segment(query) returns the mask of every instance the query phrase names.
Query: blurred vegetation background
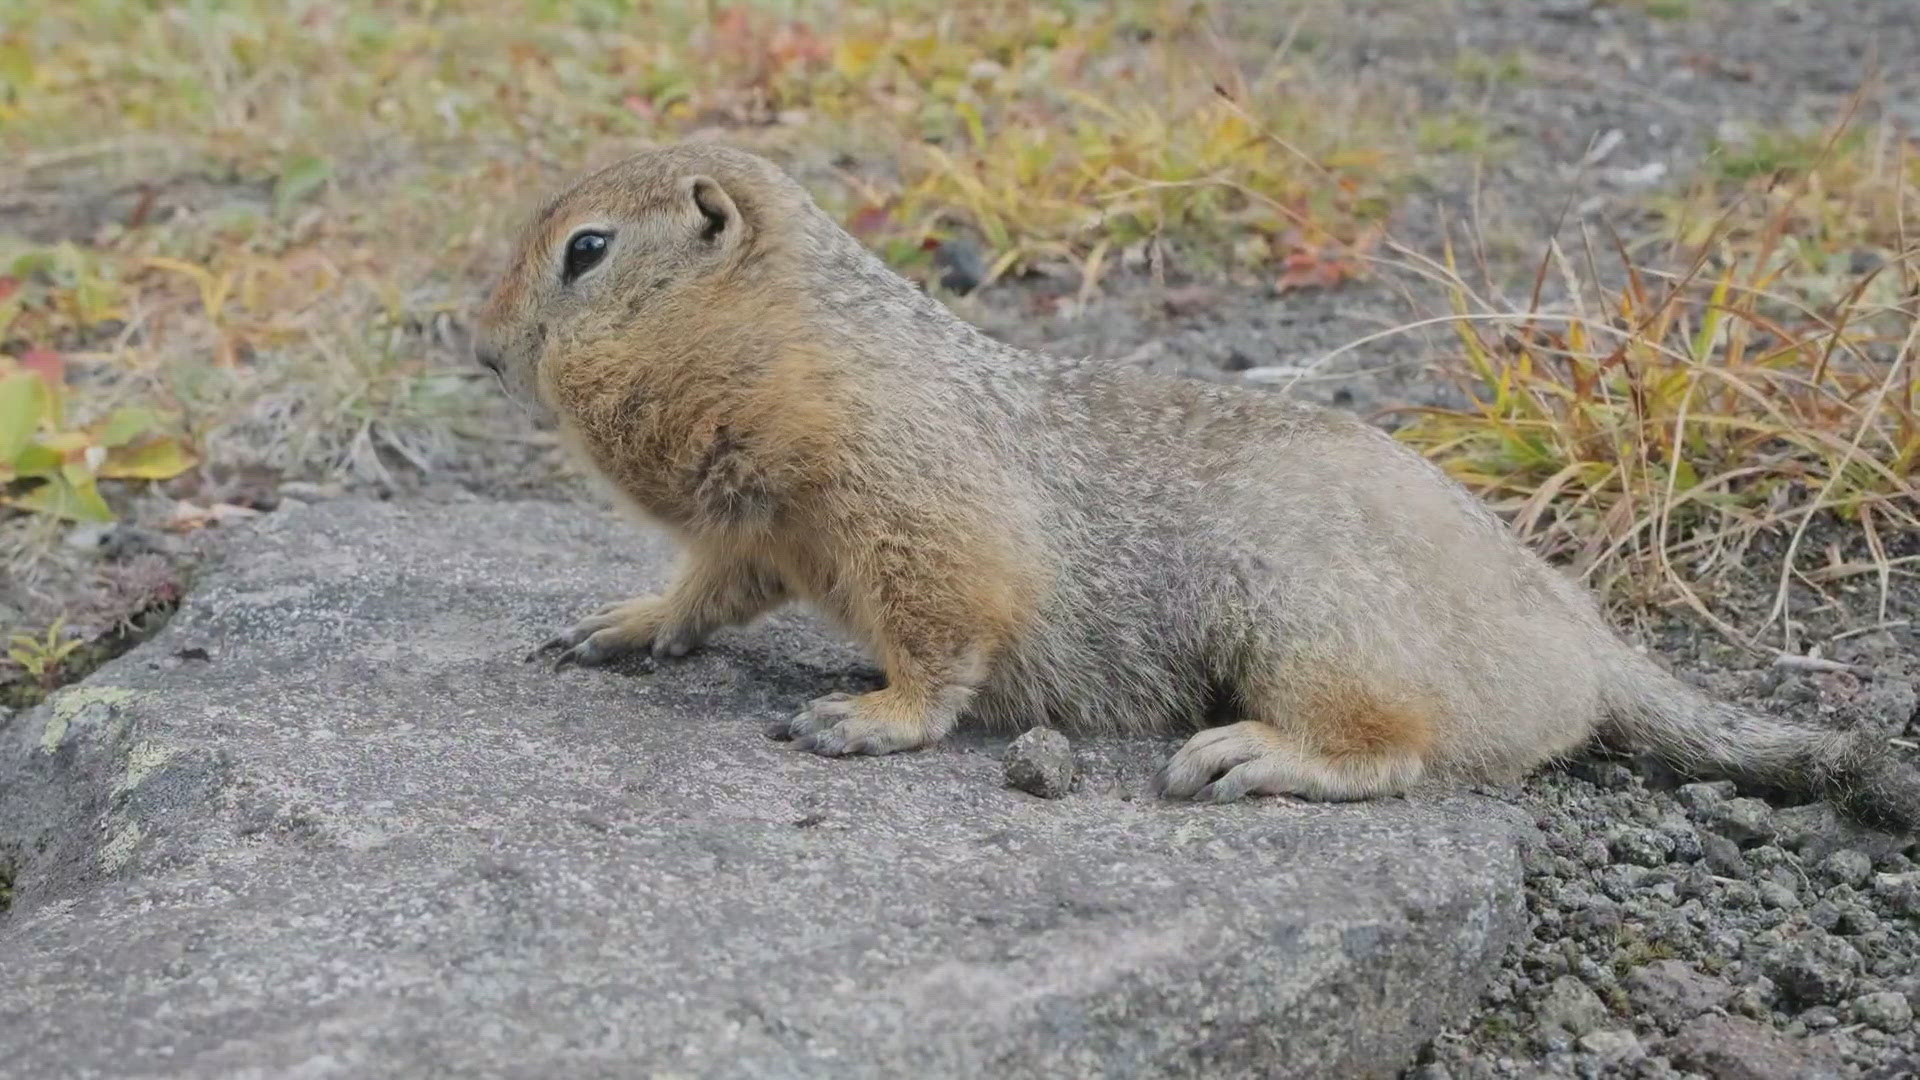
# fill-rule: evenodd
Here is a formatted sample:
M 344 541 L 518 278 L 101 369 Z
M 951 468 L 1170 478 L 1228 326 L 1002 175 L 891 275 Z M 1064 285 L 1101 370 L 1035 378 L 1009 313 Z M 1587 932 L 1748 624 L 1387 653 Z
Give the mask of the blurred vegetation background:
M 779 158 L 857 235 L 941 295 L 1064 282 L 1047 316 L 1072 315 L 1101 290 L 1209 283 L 1275 303 L 1391 276 L 1414 309 L 1400 330 L 1443 329 L 1423 359 L 1450 399 L 1380 417 L 1508 511 L 1520 527 L 1625 604 L 1685 604 L 1744 641 L 1781 620 L 1790 585 L 1864 577 L 1888 592 L 1912 570 L 1920 389 L 1915 377 L 1914 142 L 1891 125 L 1838 116 L 1827 130 L 1766 131 L 1713 148 L 1704 167 L 1650 186 L 1628 235 L 1600 229 L 1521 246 L 1488 230 L 1456 236 L 1421 199 L 1438 175 L 1465 176 L 1512 149 L 1486 106 L 1530 75 L 1526 56 L 1459 51 L 1444 74 L 1450 98 L 1322 62 L 1319 29 L 1349 6 L 1324 0 L 1225 5 L 1169 0 L 845 4 L 789 2 L 74 0 L 0 7 L 0 608 L 11 657 L 0 669 L 24 701 L 179 595 L 184 557 L 171 539 L 342 486 L 398 490 L 418 476 L 450 477 L 489 494 L 551 490 L 550 440 L 502 404 L 466 358 L 465 322 L 523 212 L 567 176 L 650 144 L 720 137 Z M 1764 535 L 1780 539 L 1776 617 L 1737 628 L 1713 605 L 1713 580 Z M 1693 4 L 1619 0 L 1624 18 L 1686 19 Z M 1808 539 L 1814 526 L 1842 529 L 1840 546 Z

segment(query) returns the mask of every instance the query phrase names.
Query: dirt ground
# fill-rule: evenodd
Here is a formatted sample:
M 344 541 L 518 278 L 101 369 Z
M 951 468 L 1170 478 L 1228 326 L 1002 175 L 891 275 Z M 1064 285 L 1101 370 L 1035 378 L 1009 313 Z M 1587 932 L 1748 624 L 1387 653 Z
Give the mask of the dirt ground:
M 1429 4 L 1351 2 L 1291 29 L 1334 69 L 1417 100 L 1423 109 L 1473 118 L 1497 149 L 1480 162 L 1426 175 L 1392 220 L 1391 238 L 1410 252 L 1437 258 L 1444 237 L 1483 249 L 1494 288 L 1523 297 L 1547 239 L 1577 242 L 1583 227 L 1645 235 L 1649 201 L 1700 172 L 1716 137 L 1833 123 L 1865 85 L 1859 116 L 1920 131 L 1920 0 L 1700 0 L 1690 3 L 1572 0 L 1438 0 Z M 1046 278 L 1004 281 L 952 302 L 963 315 L 1005 339 L 1046 350 L 1110 356 L 1191 377 L 1250 383 L 1392 419 L 1386 410 L 1458 400 L 1430 365 L 1439 338 L 1414 330 L 1363 340 L 1445 306 L 1420 276 L 1383 267 L 1371 278 L 1330 290 L 1283 293 L 1129 269 L 1110 275 L 1085 307 L 1071 303 L 1079 284 Z M 1914 691 L 1920 672 L 1920 583 L 1899 574 L 1793 584 L 1787 618 L 1768 632 L 1773 643 L 1833 660 L 1831 668 L 1785 672 L 1732 645 L 1685 610 L 1639 613 L 1627 632 L 1702 683 L 1736 698 L 1806 709 L 1839 722 L 1879 724 L 1895 740 L 1920 736 Z M 1539 939 L 1515 957 L 1479 1020 L 1437 1041 L 1418 1076 L 1789 1075 L 1709 1070 L 1671 1044 L 1669 1018 L 1641 1002 L 1627 981 L 1571 972 L 1612 1008 L 1632 1044 L 1550 1031 L 1542 1002 L 1565 989 L 1541 957 L 1573 916 L 1541 916 Z M 1862 963 L 1859 994 L 1811 1003 L 1767 995 L 1782 981 L 1748 939 L 1814 922 L 1821 894 L 1809 885 L 1778 922 L 1728 927 L 1743 938 L 1713 964 L 1732 992 L 1759 987 L 1756 1006 L 1728 1013 L 1747 1024 L 1751 1055 L 1817 1041 L 1809 1067 L 1844 1074 L 1910 1075 L 1919 1047 L 1908 1023 L 1869 1017 L 1857 999 L 1880 992 L 1920 997 L 1910 975 L 1920 955 L 1914 920 L 1857 891 L 1893 921 Z M 549 437 L 502 403 L 483 419 L 484 431 L 437 449 L 430 471 L 388 453 L 382 476 L 289 475 L 238 466 L 143 498 L 154 515 L 195 484 L 220 487 L 220 501 L 262 511 L 358 486 L 400 497 L 584 494 Z M 0 583 L 0 617 L 73 609 L 115 619 L 143 606 L 164 609 L 186 584 L 200 545 L 136 522 L 111 529 L 69 528 L 60 543 L 66 571 Z M 1508 796 L 1539 812 L 1551 846 L 1574 851 L 1622 801 L 1680 815 L 1672 781 L 1642 770 L 1629 782 L 1585 767 L 1547 776 Z M 122 189 L 77 200 L 44 190 L 0 195 L 0 230 L 56 240 L 139 195 Z M 1713 604 L 1748 628 L 1763 625 L 1774 608 L 1783 538 L 1763 538 Z M 1800 543 L 1843 560 L 1863 557 L 1856 534 L 1824 522 Z M 261 197 L 215 184 L 174 179 L 168 196 L 185 202 Z M 1708 964 L 1711 925 L 1662 955 Z M 1880 875 L 1912 874 L 1914 851 L 1893 847 L 1874 855 Z M 1780 846 L 1782 862 L 1810 881 L 1812 855 Z M 1605 966 L 1621 947 L 1617 934 L 1587 950 Z M 1920 556 L 1920 537 L 1899 536 L 1887 555 Z M 1538 878 L 1563 894 L 1574 871 L 1562 866 Z M 1603 876 L 1622 862 L 1605 853 L 1582 872 Z M 1687 809 L 1695 832 L 1712 832 L 1712 815 Z

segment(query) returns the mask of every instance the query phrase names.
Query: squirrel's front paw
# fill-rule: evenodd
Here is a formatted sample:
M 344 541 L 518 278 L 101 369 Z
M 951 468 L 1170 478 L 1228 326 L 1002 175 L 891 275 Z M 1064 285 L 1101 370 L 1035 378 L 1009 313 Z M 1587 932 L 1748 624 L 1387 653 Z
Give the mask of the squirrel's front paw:
M 819 697 L 791 719 L 774 723 L 766 733 L 776 740 L 792 740 L 794 747 L 832 758 L 854 754 L 879 755 L 920 748 L 932 742 L 926 722 L 900 713 L 894 696 L 883 690 L 857 696 L 842 692 Z
M 640 597 L 610 605 L 581 620 L 571 629 L 548 640 L 526 657 L 530 661 L 546 653 L 558 651 L 556 669 L 571 663 L 583 666 L 598 666 L 634 652 L 648 650 L 656 657 L 680 657 L 699 643 L 699 635 L 691 624 L 672 619 L 666 601 L 659 597 Z

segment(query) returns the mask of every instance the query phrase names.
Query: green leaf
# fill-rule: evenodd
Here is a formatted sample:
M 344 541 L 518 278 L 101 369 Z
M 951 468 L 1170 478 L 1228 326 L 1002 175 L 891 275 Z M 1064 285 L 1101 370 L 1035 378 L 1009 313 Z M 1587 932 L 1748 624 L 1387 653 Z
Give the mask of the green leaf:
M 71 493 L 72 512 L 81 520 L 97 522 L 112 522 L 115 516 L 98 491 L 94 477 L 83 464 L 70 463 L 61 471 Z
M 28 372 L 18 372 L 0 381 L 0 462 L 14 463 L 31 442 L 47 406 L 46 383 L 36 375 Z
M 84 522 L 106 523 L 115 520 L 113 513 L 101 497 L 92 477 L 82 467 L 70 466 L 42 484 L 14 498 L 12 503 L 21 508 L 55 517 Z
M 0 42 L 0 87 L 17 94 L 24 94 L 32 85 L 35 65 L 32 54 L 24 43 L 16 41 Z
M 14 458 L 12 467 L 16 475 L 22 477 L 51 476 L 57 473 L 64 462 L 64 458 L 58 451 L 40 444 L 34 444 L 27 447 Z
M 139 407 L 126 407 L 115 411 L 100 427 L 96 437 L 96 444 L 108 448 L 118 447 L 130 442 L 158 426 L 158 415 L 151 410 Z
M 1700 481 L 1697 471 L 1691 462 L 1684 459 L 1680 459 L 1672 466 L 1673 484 L 1676 493 L 1682 493 L 1690 491 L 1699 485 Z
M 55 255 L 52 248 L 33 248 L 20 253 L 8 267 L 8 275 L 14 278 L 24 280 L 31 279 L 51 270 L 55 263 Z
M 983 122 L 979 111 L 971 102 L 961 101 L 956 103 L 955 109 L 965 124 L 971 144 L 976 149 L 985 147 L 987 143 Z
M 331 162 L 324 158 L 311 154 L 294 156 L 281 169 L 275 185 L 275 206 L 282 210 L 317 190 L 331 175 Z

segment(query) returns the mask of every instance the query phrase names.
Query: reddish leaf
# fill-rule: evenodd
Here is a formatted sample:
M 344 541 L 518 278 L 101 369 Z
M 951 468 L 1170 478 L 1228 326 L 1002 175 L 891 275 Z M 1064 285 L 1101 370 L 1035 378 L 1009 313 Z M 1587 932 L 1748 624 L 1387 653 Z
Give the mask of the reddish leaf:
M 1359 275 L 1362 265 L 1356 260 L 1337 254 L 1328 255 L 1313 251 L 1294 251 L 1283 260 L 1283 271 L 1276 282 L 1276 290 L 1283 292 L 1301 288 L 1331 288 Z
M 19 279 L 11 276 L 0 275 L 0 302 L 4 301 L 18 291 L 20 284 Z
M 822 64 L 830 58 L 830 51 L 812 29 L 804 24 L 796 22 L 781 27 L 774 34 L 768 49 L 769 56 L 774 60 L 776 69 L 783 69 L 798 63 L 810 66 Z
M 857 236 L 870 236 L 883 230 L 891 219 L 892 201 L 885 204 L 866 204 L 855 211 L 848 221 L 848 230 Z
M 38 375 L 51 386 L 57 387 L 64 384 L 64 361 L 57 351 L 41 347 L 36 347 L 28 350 L 18 361 L 19 367 Z

